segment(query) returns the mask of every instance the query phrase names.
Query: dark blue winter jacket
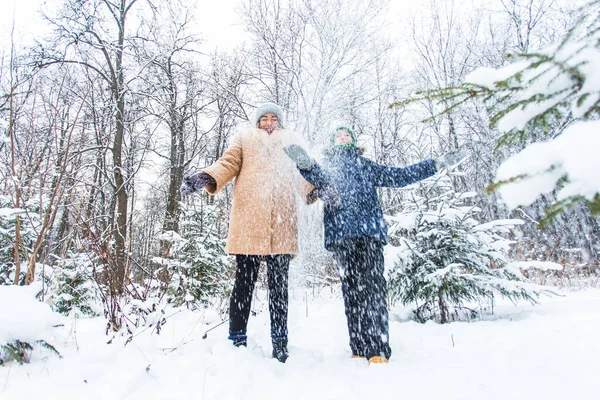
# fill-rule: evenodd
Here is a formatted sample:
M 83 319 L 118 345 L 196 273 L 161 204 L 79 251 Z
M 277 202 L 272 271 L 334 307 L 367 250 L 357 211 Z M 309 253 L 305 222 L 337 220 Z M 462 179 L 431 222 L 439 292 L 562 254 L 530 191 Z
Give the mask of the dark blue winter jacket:
M 378 187 L 403 187 L 427 178 L 435 174 L 437 170 L 433 160 L 429 159 L 405 168 L 400 168 L 378 164 L 362 156 L 357 148 L 345 149 L 335 148 L 326 154 L 322 163 L 316 165 L 309 171 L 299 171 L 307 181 L 318 187 L 330 187 L 336 190 L 341 199 L 341 206 L 336 207 L 326 204 L 324 211 L 324 217 L 325 245 L 326 249 L 332 251 L 336 244 L 348 238 L 369 237 L 375 238 L 385 244 L 387 243 L 387 228 L 376 189 Z

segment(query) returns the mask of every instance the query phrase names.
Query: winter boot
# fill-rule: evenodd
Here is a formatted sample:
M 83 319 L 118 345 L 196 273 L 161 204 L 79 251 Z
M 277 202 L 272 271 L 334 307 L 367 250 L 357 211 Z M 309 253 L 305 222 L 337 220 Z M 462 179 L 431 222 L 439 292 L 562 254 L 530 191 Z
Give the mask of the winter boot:
M 247 347 L 247 336 L 245 331 L 229 331 L 229 334 L 228 339 L 232 341 L 234 346 L 237 347 L 244 346 L 242 347 Z
M 380 356 L 374 356 L 369 358 L 369 364 L 386 364 L 388 363 L 388 359 L 385 358 Z
M 287 347 L 287 338 L 279 337 L 281 338 L 272 338 L 272 342 L 273 348 L 272 357 L 275 358 L 282 363 L 285 363 L 288 357 L 289 357 L 289 353 Z

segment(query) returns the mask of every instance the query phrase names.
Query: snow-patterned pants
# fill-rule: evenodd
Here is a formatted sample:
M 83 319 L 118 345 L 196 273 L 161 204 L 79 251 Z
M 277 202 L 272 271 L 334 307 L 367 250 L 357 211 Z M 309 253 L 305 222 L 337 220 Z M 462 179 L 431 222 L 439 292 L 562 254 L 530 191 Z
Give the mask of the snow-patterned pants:
M 273 340 L 285 340 L 287 345 L 288 289 L 288 274 L 291 255 L 283 254 L 279 255 L 258 256 L 254 255 L 236 255 L 236 277 L 230 300 L 230 318 L 229 322 L 230 338 L 237 345 L 236 341 L 245 345 L 246 339 L 246 330 L 250 312 L 252 296 L 257 278 L 261 261 L 266 261 L 269 298 L 269 307 L 271 327 L 271 336 Z
M 347 239 L 335 246 L 333 254 L 340 275 L 350 340 L 350 347 L 353 354 L 367 357 L 380 356 L 390 359 L 391 349 L 389 343 L 389 326 L 386 296 L 386 282 L 384 276 L 384 265 L 383 244 L 378 240 L 368 237 Z

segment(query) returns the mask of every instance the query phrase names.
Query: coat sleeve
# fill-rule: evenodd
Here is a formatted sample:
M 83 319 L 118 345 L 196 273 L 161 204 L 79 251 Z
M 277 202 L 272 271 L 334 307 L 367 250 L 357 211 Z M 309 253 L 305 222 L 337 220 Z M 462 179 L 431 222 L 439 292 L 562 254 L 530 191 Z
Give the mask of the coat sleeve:
M 319 164 L 315 164 L 313 168 L 309 171 L 299 169 L 300 174 L 304 177 L 304 179 L 310 183 L 315 187 L 320 187 L 331 186 L 331 179 L 329 175 L 323 169 Z
M 432 158 L 403 168 L 383 165 L 375 163 L 371 161 L 370 166 L 374 176 L 375 185 L 377 186 L 398 188 L 406 186 L 425 179 L 433 175 L 438 171 Z
M 306 179 L 299 169 L 296 171 L 294 171 L 296 175 L 296 186 L 299 194 L 306 204 L 310 205 L 315 203 L 317 199 L 315 196 L 311 196 L 312 191 L 317 187 L 314 184 Z M 286 139 L 286 145 L 295 144 L 302 146 L 295 133 L 290 132 Z
M 241 168 L 243 160 L 242 141 L 240 135 L 237 135 L 232 138 L 232 142 L 224 154 L 210 166 L 201 171 L 208 173 L 215 181 L 215 183 L 205 185 L 205 189 L 210 195 L 215 195 L 229 182 L 238 175 Z
M 316 202 L 316 197 L 310 195 L 316 187 L 311 183 L 306 180 L 301 174 L 298 174 L 297 180 L 297 184 L 301 196 L 304 200 L 307 205 L 310 205 Z

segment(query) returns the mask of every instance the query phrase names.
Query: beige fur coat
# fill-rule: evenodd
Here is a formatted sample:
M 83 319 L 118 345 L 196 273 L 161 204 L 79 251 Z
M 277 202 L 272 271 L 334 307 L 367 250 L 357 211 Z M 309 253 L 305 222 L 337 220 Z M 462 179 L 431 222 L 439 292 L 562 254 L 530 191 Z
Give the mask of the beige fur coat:
M 270 136 L 265 130 L 253 128 L 234 136 L 227 150 L 219 160 L 203 170 L 215 179 L 216 184 L 206 186 L 207 192 L 213 195 L 217 194 L 228 182 L 235 178 L 233 193 L 233 201 L 226 248 L 226 252 L 230 254 L 268 255 L 277 254 L 298 254 L 297 201 L 298 194 L 303 200 L 314 187 L 303 179 L 297 170 L 295 164 L 283 151 L 283 147 L 297 142 L 295 135 L 289 131 L 277 128 Z

